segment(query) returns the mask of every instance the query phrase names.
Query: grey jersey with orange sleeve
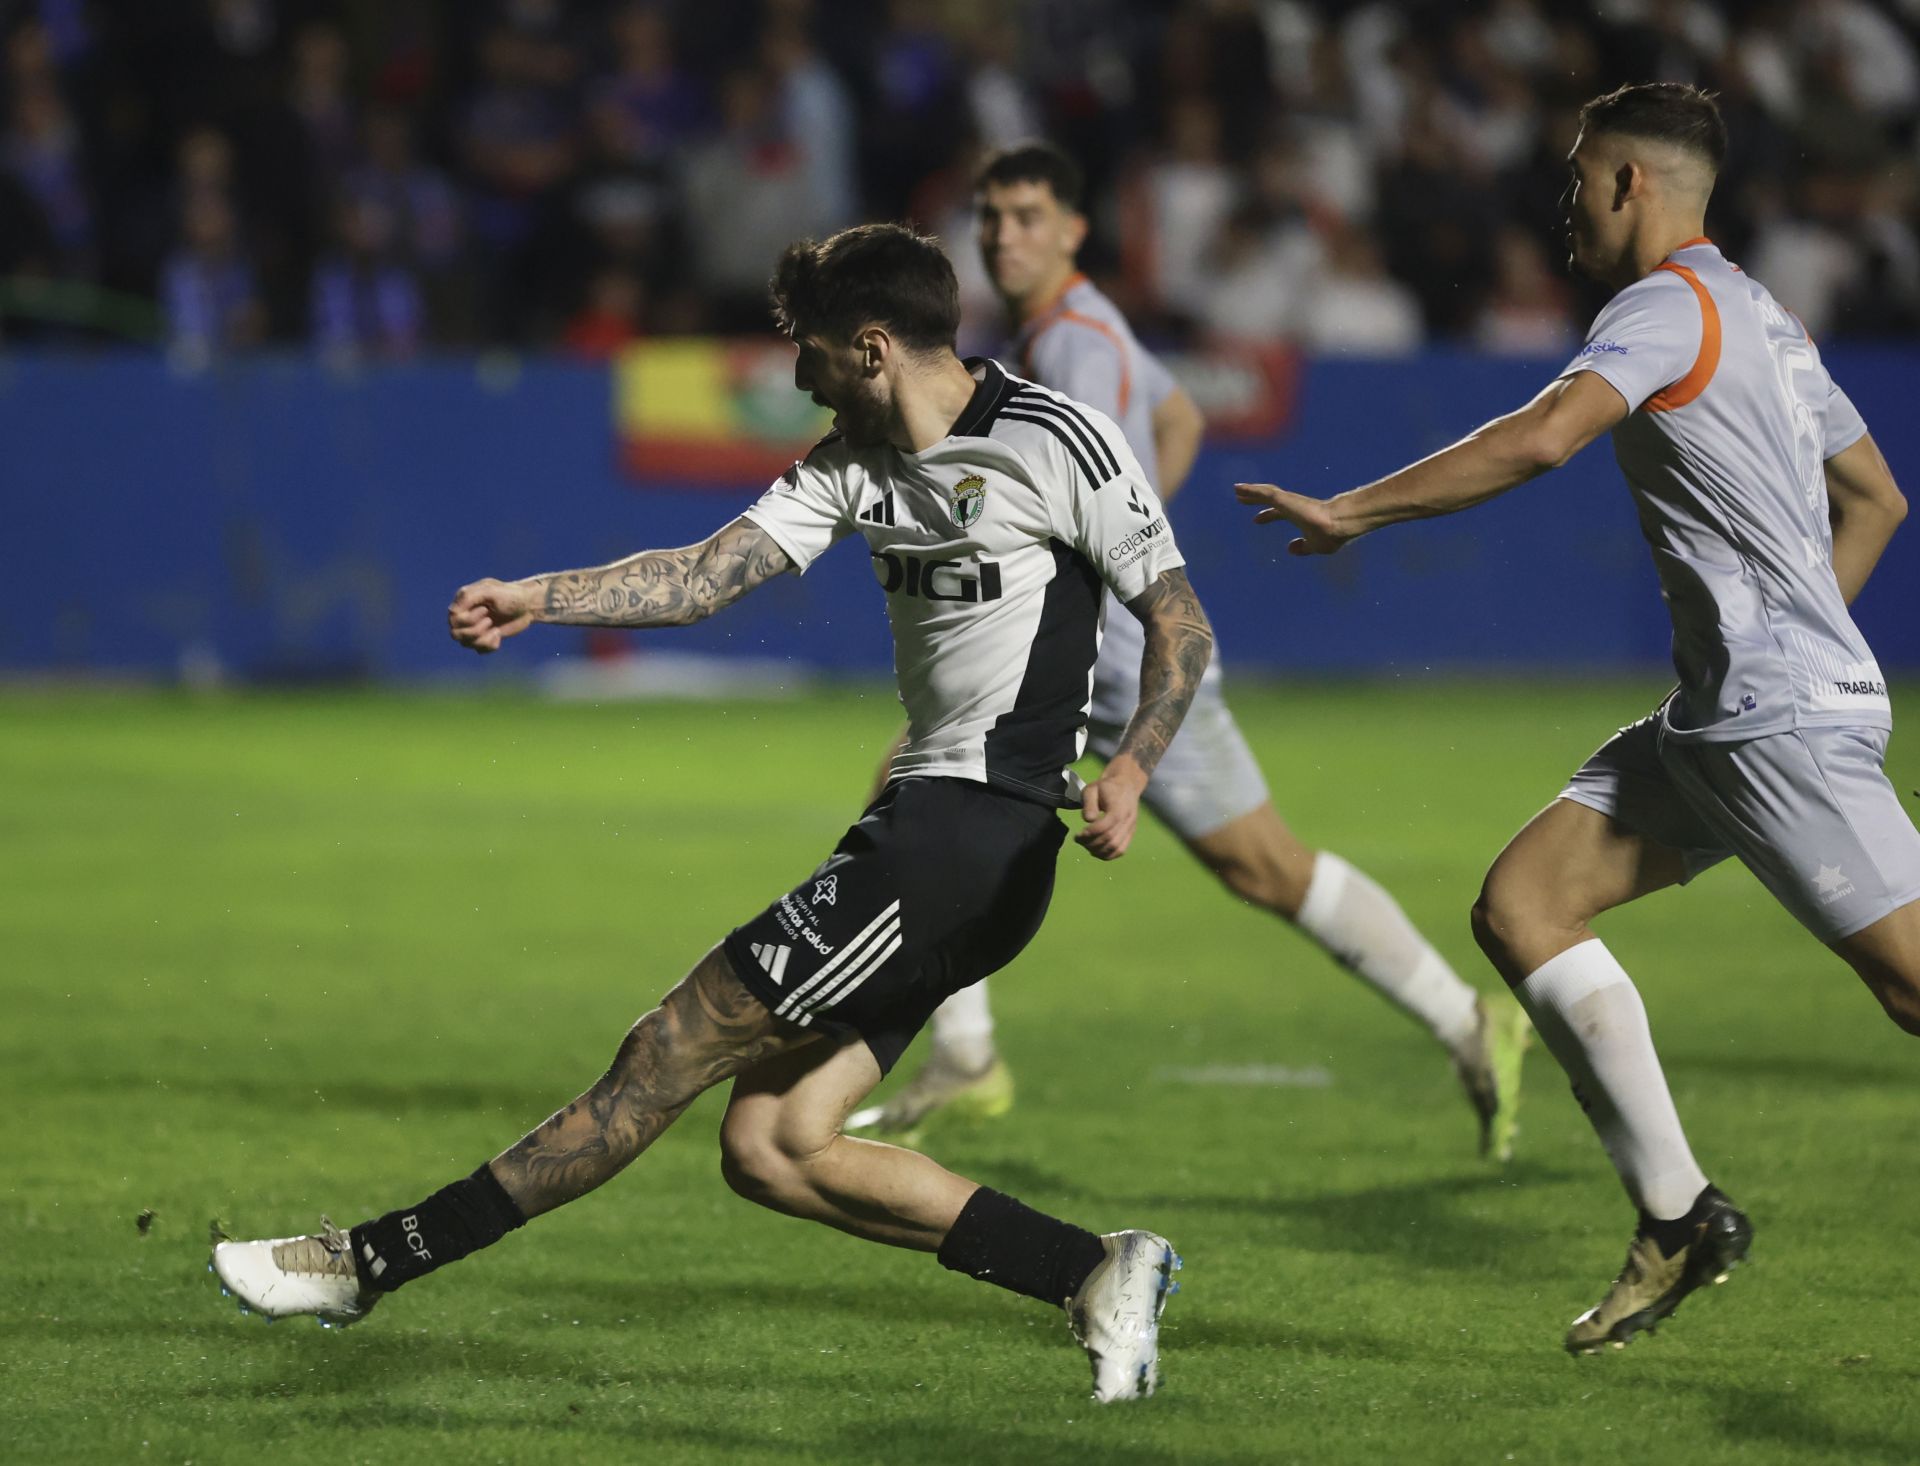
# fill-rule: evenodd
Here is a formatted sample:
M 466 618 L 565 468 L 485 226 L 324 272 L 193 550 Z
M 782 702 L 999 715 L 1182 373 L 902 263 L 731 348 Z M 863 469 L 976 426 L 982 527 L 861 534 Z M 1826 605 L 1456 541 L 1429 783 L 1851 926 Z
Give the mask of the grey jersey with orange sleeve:
M 1023 326 L 1009 350 L 1035 380 L 1099 410 L 1117 424 L 1157 492 L 1162 491 L 1153 421 L 1155 410 L 1178 389 L 1166 367 L 1140 344 L 1119 309 L 1094 285 L 1076 273 L 1057 297 Z M 1150 809 L 1185 839 L 1208 835 L 1266 802 L 1269 794 L 1261 770 L 1226 704 L 1222 689 L 1222 658 L 1217 647 L 1187 717 L 1156 770 L 1143 798 Z M 1090 706 L 1088 751 L 1104 759 L 1113 757 L 1139 701 L 1145 641 L 1143 627 L 1110 598 Z
M 1823 465 L 1866 433 L 1865 425 L 1796 319 L 1707 240 L 1698 238 L 1616 296 L 1595 321 L 1585 345 L 1566 371 L 1593 371 L 1619 390 L 1630 411 L 1611 435 L 1669 606 L 1680 691 L 1667 708 L 1668 735 L 1681 740 L 1732 741 L 1808 726 L 1891 727 L 1885 679 L 1846 606 L 1832 569 L 1832 539 Z
M 1120 310 L 1083 275 L 1075 274 L 1052 304 L 1024 324 L 1011 346 L 1022 374 L 1112 417 L 1158 492 L 1165 491 L 1159 479 L 1153 420 L 1154 410 L 1177 389 L 1173 378 L 1164 366 L 1138 342 Z

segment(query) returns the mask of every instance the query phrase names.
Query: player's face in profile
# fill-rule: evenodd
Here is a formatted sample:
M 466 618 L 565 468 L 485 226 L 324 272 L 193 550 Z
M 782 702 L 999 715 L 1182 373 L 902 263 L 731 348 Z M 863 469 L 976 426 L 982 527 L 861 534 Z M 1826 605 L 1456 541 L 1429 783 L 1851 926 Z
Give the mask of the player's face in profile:
M 1624 219 L 1613 212 L 1606 176 L 1608 168 L 1583 133 L 1568 157 L 1572 177 L 1564 198 L 1570 269 L 1596 280 L 1605 280 L 1611 273 L 1621 243 L 1615 236 L 1624 234 Z
M 1048 183 L 1029 180 L 983 186 L 976 200 L 978 241 L 984 265 L 997 291 L 1008 301 L 1020 302 L 1054 281 L 1063 271 L 1069 270 L 1085 232 L 1085 220 L 1059 203 Z
M 863 352 L 854 342 L 835 344 L 816 335 L 794 335 L 796 349 L 795 387 L 835 413 L 834 426 L 854 445 L 876 445 L 888 437 L 886 403 L 876 378 L 865 370 Z

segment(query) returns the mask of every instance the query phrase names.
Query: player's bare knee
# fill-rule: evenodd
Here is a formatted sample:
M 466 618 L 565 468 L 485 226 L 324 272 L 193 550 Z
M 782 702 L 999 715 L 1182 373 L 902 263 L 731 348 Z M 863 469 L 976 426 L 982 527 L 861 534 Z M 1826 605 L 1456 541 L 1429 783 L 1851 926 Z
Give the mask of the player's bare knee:
M 1504 970 L 1513 953 L 1511 938 L 1520 916 L 1508 887 L 1490 872 L 1469 911 L 1470 924 L 1476 942 L 1489 960 Z
M 1231 872 L 1223 873 L 1222 880 L 1241 898 L 1288 920 L 1295 919 L 1304 902 L 1311 879 L 1312 853 L 1307 851 L 1304 860 L 1289 859 L 1287 852 L 1263 852 L 1259 858 L 1239 864 Z
M 1511 986 L 1528 976 L 1543 952 L 1564 945 L 1557 939 L 1567 925 L 1538 889 L 1496 864 L 1487 876 L 1469 914 L 1471 930 L 1480 949 Z
M 1887 969 L 1869 978 L 1869 982 L 1888 1017 L 1905 1032 L 1920 1037 L 1920 980 L 1913 974 L 1893 969 Z
M 1296 918 L 1311 881 L 1315 852 L 1296 841 L 1248 844 L 1228 851 L 1201 851 L 1202 857 L 1223 885 L 1240 899 L 1289 920 Z
M 722 1177 L 735 1193 L 758 1204 L 778 1208 L 781 1199 L 793 1189 L 796 1179 L 792 1167 L 773 1143 L 767 1127 L 753 1123 L 736 1123 L 731 1113 L 720 1133 Z
M 808 1174 L 811 1166 L 831 1143 L 831 1137 L 817 1145 L 812 1137 L 781 1122 L 780 1118 L 756 1113 L 750 1117 L 730 1112 L 721 1129 L 721 1171 L 729 1187 L 744 1198 L 776 1210 L 791 1210 L 814 1190 Z

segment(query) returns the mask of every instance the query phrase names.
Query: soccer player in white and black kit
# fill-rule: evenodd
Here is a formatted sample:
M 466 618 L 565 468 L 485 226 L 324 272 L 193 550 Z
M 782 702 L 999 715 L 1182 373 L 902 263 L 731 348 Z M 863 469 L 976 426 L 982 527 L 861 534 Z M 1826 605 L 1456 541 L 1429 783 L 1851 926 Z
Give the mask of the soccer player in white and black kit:
M 1231 894 L 1292 924 L 1356 977 L 1419 1022 L 1445 1049 L 1478 1118 L 1481 1152 L 1505 1160 L 1512 1147 L 1526 1018 L 1509 1000 L 1485 1001 L 1457 975 L 1383 887 L 1332 851 L 1315 849 L 1298 838 L 1277 813 L 1258 765 L 1223 696 L 1217 657 L 1143 801 Z M 986 158 L 977 175 L 976 202 L 981 256 L 1016 330 L 1008 356 L 1024 374 L 1102 412 L 1119 426 L 1153 486 L 1169 502 L 1193 465 L 1204 427 L 1199 408 L 1135 336 L 1119 310 L 1075 265 L 1087 228 L 1082 171 L 1066 153 L 1046 142 L 1027 142 Z M 929 1060 L 886 1104 L 853 1116 L 852 1127 L 908 1135 L 935 1109 L 990 1117 L 1012 1104 L 1012 1078 L 996 1051 L 985 982 L 951 997 L 932 1017 Z M 1104 760 L 1116 756 L 1139 691 L 1142 648 L 1138 626 L 1113 605 L 1095 674 L 1088 751 Z
M 1588 103 L 1571 160 L 1571 264 L 1617 291 L 1567 370 L 1530 403 L 1435 456 L 1326 502 L 1263 485 L 1240 485 L 1242 499 L 1301 529 L 1294 553 L 1326 553 L 1383 524 L 1466 509 L 1557 465 L 1609 429 L 1670 607 L 1678 687 L 1654 712 L 1605 743 L 1495 861 L 1472 915 L 1479 940 L 1564 1068 L 1640 1215 L 1624 1270 L 1600 1303 L 1573 1322 L 1565 1343 L 1576 1354 L 1624 1344 L 1747 1254 L 1751 1224 L 1700 1170 L 1681 1129 L 1634 984 L 1589 925 L 1599 913 L 1679 883 L 1731 854 L 1748 867 L 1789 912 L 1854 969 L 1901 1028 L 1920 1035 L 1920 838 L 1882 768 L 1892 722 L 1884 678 L 1848 611 L 1905 513 L 1905 502 L 1862 420 L 1796 319 L 1704 237 L 1705 208 L 1727 141 L 1714 100 L 1689 86 L 1661 83 L 1626 87 Z
M 996 365 L 954 356 L 959 292 L 938 244 L 897 225 L 869 225 L 788 248 L 772 282 L 778 318 L 798 348 L 796 385 L 836 411 L 835 429 L 744 514 L 695 547 L 639 553 L 605 567 L 464 586 L 448 611 L 455 640 L 484 653 L 537 622 L 645 628 L 698 622 L 783 571 L 803 572 L 839 538 L 860 533 L 886 599 L 909 734 L 885 791 L 812 874 L 713 948 L 629 1033 L 600 1082 L 486 1165 L 421 1201 L 339 1233 L 217 1246 L 215 1271 L 255 1312 L 354 1321 L 387 1293 L 610 1181 L 710 1085 L 734 1080 L 720 1136 L 726 1179 L 745 1198 L 879 1242 L 936 1253 L 944 1265 L 1066 1309 L 1103 1401 L 1151 1394 L 1158 1380 L 1157 1324 L 1177 1261 L 1165 1239 L 1143 1230 L 1096 1236 L 951 1173 L 919 1153 L 841 1135 L 841 1126 L 944 997 L 1008 963 L 1037 931 L 1050 899 L 1065 807 L 1084 811 L 1078 842 L 1103 860 L 1126 852 L 1142 792 L 1193 698 L 1210 658 L 1212 636 L 1150 482 L 1113 423 Z M 1108 587 L 1145 626 L 1141 698 L 1115 756 L 1091 786 L 1076 777 Z

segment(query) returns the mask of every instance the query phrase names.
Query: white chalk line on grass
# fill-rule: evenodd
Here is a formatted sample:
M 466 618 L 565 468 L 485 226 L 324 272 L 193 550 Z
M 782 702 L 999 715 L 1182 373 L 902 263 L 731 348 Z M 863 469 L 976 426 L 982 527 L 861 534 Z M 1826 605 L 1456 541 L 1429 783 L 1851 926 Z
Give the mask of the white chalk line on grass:
M 1332 1085 L 1333 1077 L 1330 1071 L 1320 1066 L 1295 1067 L 1286 1065 L 1256 1063 L 1238 1065 L 1166 1066 L 1155 1071 L 1153 1078 L 1159 1082 L 1236 1087 L 1325 1088 Z

